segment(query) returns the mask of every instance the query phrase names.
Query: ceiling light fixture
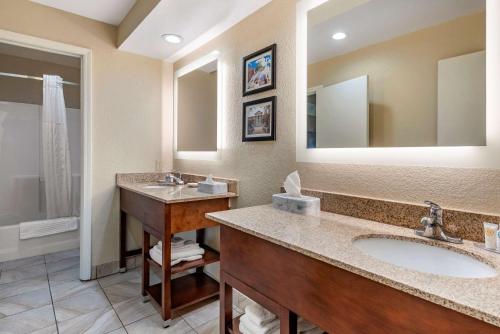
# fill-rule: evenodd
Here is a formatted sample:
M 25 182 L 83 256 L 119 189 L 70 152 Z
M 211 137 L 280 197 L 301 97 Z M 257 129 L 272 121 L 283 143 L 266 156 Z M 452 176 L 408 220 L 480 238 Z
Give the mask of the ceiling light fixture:
M 183 40 L 184 39 L 180 36 L 175 34 L 164 34 L 160 36 L 165 42 L 173 44 L 178 44 L 182 42 Z
M 332 35 L 332 39 L 337 40 L 342 40 L 346 38 L 348 36 L 343 32 L 337 32 Z

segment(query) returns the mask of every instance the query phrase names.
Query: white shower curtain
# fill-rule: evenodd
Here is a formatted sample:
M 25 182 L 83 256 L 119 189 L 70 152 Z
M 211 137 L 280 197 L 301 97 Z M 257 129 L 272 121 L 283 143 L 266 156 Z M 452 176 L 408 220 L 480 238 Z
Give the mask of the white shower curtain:
M 62 78 L 54 75 L 43 75 L 43 99 L 41 132 L 42 148 L 42 162 L 45 187 L 47 214 L 48 219 L 54 218 L 67 217 L 72 215 L 71 191 L 71 168 L 66 111 L 63 93 Z

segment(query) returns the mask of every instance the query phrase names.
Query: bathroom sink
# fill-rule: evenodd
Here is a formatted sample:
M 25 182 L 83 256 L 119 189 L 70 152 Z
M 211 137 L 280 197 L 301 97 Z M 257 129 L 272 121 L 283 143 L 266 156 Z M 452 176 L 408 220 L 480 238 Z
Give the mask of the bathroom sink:
M 497 271 L 492 267 L 471 256 L 463 254 L 447 249 L 420 242 L 381 237 L 368 237 L 359 239 L 353 241 L 354 246 L 366 254 L 382 261 L 401 267 L 425 273 L 429 273 L 438 275 L 462 278 L 485 278 L 497 276 Z
M 167 185 L 149 185 L 142 187 L 145 189 L 162 189 L 171 187 L 173 186 Z

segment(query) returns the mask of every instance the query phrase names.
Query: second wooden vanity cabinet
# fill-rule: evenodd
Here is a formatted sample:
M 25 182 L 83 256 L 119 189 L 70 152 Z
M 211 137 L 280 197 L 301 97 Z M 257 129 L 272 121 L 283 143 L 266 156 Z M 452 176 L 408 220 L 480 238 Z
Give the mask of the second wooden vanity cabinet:
M 164 321 L 171 319 L 173 311 L 215 296 L 219 295 L 219 283 L 204 273 L 203 269 L 205 265 L 219 261 L 219 252 L 205 245 L 205 228 L 218 226 L 218 224 L 204 217 L 207 212 L 229 210 L 229 198 L 217 198 L 183 202 L 165 203 L 122 188 L 120 194 L 121 222 L 124 226 L 128 215 L 135 217 L 142 223 L 143 237 L 142 255 L 143 259 L 142 282 L 142 296 L 150 297 L 158 308 Z M 172 235 L 187 231 L 196 231 L 196 241 L 206 250 L 202 259 L 188 262 L 183 262 L 171 267 L 170 246 Z M 163 242 L 162 266 L 151 259 L 149 255 L 151 236 Z M 161 283 L 150 285 L 150 266 L 154 266 L 162 272 Z M 185 272 L 195 268 L 194 272 L 171 280 L 173 274 Z
M 401 333 L 477 334 L 500 333 L 499 328 L 482 321 L 454 311 L 369 279 L 302 254 L 242 231 L 223 225 L 221 229 L 221 261 L 220 334 L 239 333 L 236 322 L 232 321 L 232 288 L 236 288 L 280 317 L 281 325 L 280 334 L 296 334 L 297 322 L 297 314 L 330 333 L 355 334 L 374 334 Z

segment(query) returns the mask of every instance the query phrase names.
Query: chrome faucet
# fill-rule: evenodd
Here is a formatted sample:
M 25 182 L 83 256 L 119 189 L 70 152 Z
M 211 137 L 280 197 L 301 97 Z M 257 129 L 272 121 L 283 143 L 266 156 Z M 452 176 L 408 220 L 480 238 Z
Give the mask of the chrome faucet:
M 165 176 L 165 181 L 167 184 L 174 185 L 183 185 L 184 183 L 185 182 L 181 179 L 182 175 L 180 172 L 176 172 L 175 171 L 168 173 L 166 177 Z M 178 173 L 179 176 L 178 177 L 173 174 Z
M 430 201 L 424 201 L 425 204 L 429 205 L 430 211 L 429 215 L 422 218 L 420 222 L 424 227 L 421 229 L 416 229 L 415 232 L 417 235 L 430 238 L 449 242 L 454 243 L 463 243 L 462 239 L 451 235 L 445 231 L 443 223 L 443 211 L 441 207 L 437 204 Z

